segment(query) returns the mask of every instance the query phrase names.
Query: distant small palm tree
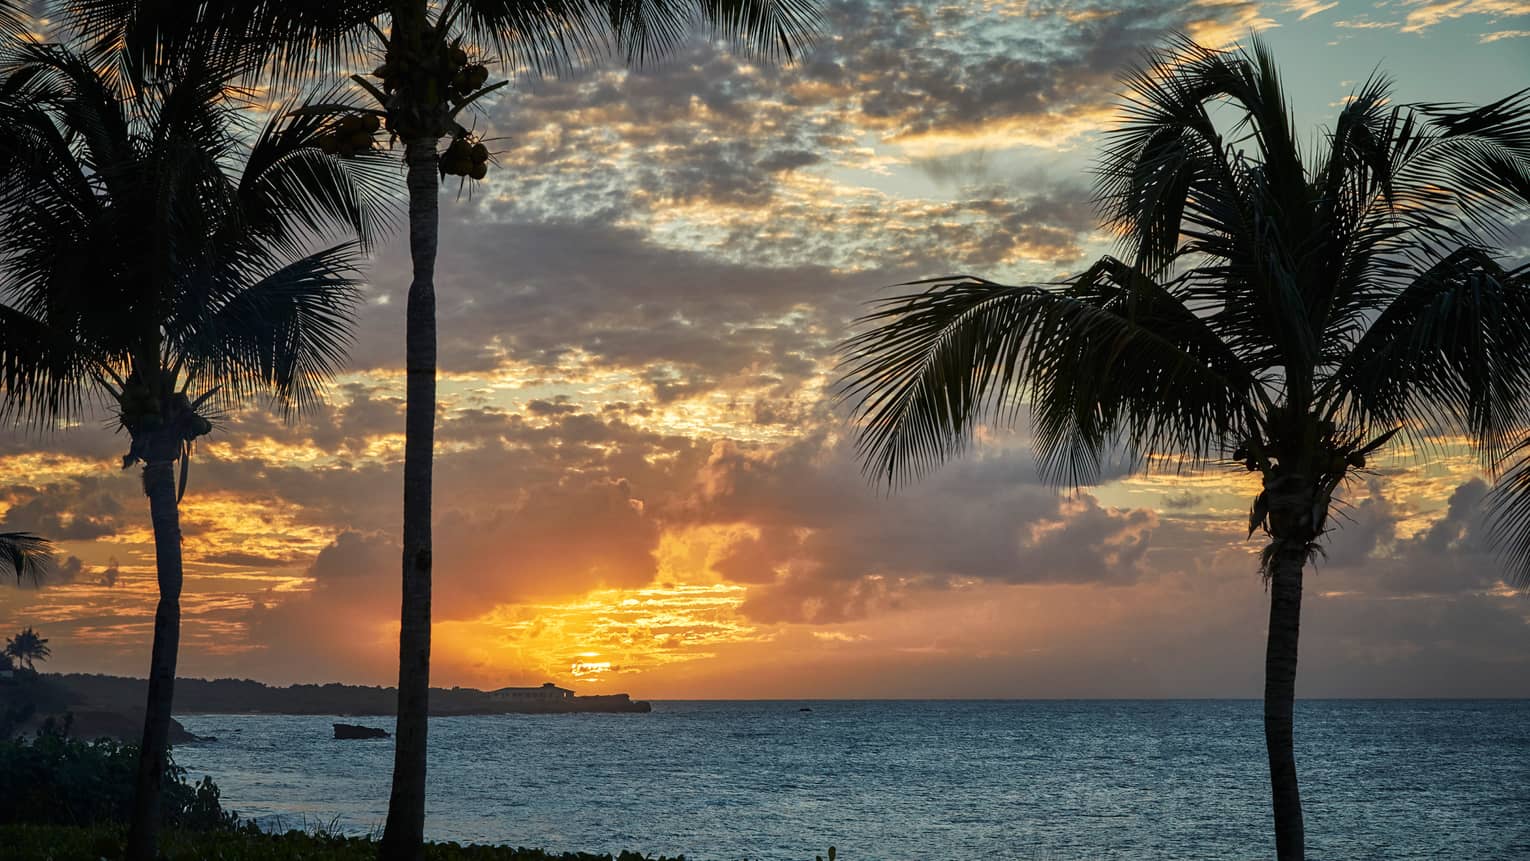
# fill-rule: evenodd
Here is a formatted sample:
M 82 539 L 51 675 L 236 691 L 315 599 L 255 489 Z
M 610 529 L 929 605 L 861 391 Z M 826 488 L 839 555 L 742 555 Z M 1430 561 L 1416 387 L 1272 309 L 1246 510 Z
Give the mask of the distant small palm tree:
M 34 661 L 46 660 L 51 654 L 47 638 L 41 638 L 33 628 L 29 626 L 8 640 L 4 651 L 6 655 L 25 664 L 28 670 L 35 670 Z
M 1302 153 L 1275 62 L 1257 38 L 1249 50 L 1221 53 L 1181 40 L 1153 54 L 1128 77 L 1124 124 L 1112 132 L 1098 174 L 1099 202 L 1124 251 L 1059 285 L 1005 286 L 972 277 L 942 277 L 880 304 L 849 343 L 842 389 L 860 419 L 859 446 L 869 472 L 895 485 L 961 452 L 977 422 L 1015 420 L 1028 399 L 1040 465 L 1048 478 L 1072 487 L 1097 480 L 1102 460 L 1123 446 L 1143 469 L 1174 469 L 1232 462 L 1262 480 L 1247 525 L 1270 536 L 1259 565 L 1271 595 L 1265 671 L 1264 716 L 1278 857 L 1290 861 L 1304 855 L 1304 831 L 1293 746 L 1293 714 L 1303 569 L 1328 529 L 1329 509 L 1342 485 L 1400 432 L 1420 440 L 1455 432 L 1472 440 L 1492 465 L 1521 434 L 1530 396 L 1530 269 L 1505 267 L 1492 244 L 1530 207 L 1530 90 L 1483 107 L 1394 104 L 1388 79 L 1375 77 L 1352 95 L 1315 155 Z
M 0 70 L 0 416 L 48 428 L 75 418 L 89 401 L 108 403 L 128 441 L 123 468 L 140 463 L 153 531 L 159 590 L 131 842 L 152 857 L 177 660 L 183 575 L 179 510 L 192 443 L 210 432 L 218 413 L 263 394 L 290 416 L 316 404 L 348 347 L 363 245 L 384 215 L 388 163 L 366 149 L 347 161 L 321 151 L 318 140 L 332 124 L 322 115 L 281 116 L 254 128 L 251 97 L 233 85 L 239 59 L 204 53 L 140 86 L 114 68 L 58 46 L 14 45 Z M 331 246 L 335 233 L 362 237 Z
M 19 584 L 29 579 L 34 585 L 41 583 L 51 567 L 53 556 L 52 542 L 47 539 L 28 532 L 0 532 L 0 568 L 9 568 Z

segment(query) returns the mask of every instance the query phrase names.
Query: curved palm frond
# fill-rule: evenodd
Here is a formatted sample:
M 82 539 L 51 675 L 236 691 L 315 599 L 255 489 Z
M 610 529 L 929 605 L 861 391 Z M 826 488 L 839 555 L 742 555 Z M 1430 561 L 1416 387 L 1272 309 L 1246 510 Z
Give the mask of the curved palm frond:
M 257 279 L 229 290 L 227 298 L 176 345 L 177 354 L 187 369 L 188 385 L 203 391 L 216 390 L 219 399 L 236 403 L 256 393 L 267 390 L 284 413 L 299 414 L 317 405 L 328 381 L 339 371 L 352 340 L 351 327 L 361 295 L 357 275 L 364 256 L 358 243 L 344 243 L 307 256 Z
M 838 398 L 852 403 L 852 412 L 862 421 L 856 445 L 869 473 L 894 486 L 903 483 L 964 450 L 973 422 L 999 403 L 1016 403 L 1024 383 L 1020 371 L 1024 341 L 1016 322 L 1034 317 L 1048 294 L 1039 288 L 1006 286 L 974 278 L 956 277 L 906 285 L 928 287 L 920 293 L 887 298 L 857 322 L 873 327 L 844 342 Z
M 1077 485 L 1092 480 L 1109 445 L 1121 438 L 1145 452 L 1171 448 L 1197 461 L 1209 458 L 1222 438 L 1243 422 L 1243 398 L 1250 396 L 1254 380 L 1237 356 L 1169 290 L 1122 262 L 1107 258 L 1061 289 L 1004 286 L 972 277 L 937 279 L 922 293 L 890 298 L 859 322 L 873 326 L 845 343 L 839 398 L 850 401 L 861 425 L 857 443 L 869 471 L 892 485 L 900 484 L 962 451 L 974 424 L 990 417 L 1012 420 L 1025 395 L 1031 395 L 1041 467 L 1053 479 Z
M 335 87 L 311 93 L 296 109 L 273 116 L 261 130 L 246 158 L 238 186 L 239 200 L 249 227 L 290 253 L 319 237 L 332 235 L 338 228 L 356 236 L 364 249 L 369 249 L 392 227 L 397 215 L 397 159 L 385 151 L 369 149 L 344 158 L 320 150 L 319 141 L 340 117 L 361 112 L 361 105 L 353 93 Z
M 794 60 L 816 36 L 822 5 L 818 0 L 608 0 L 602 3 L 618 49 L 629 63 L 641 64 L 674 51 L 698 24 L 705 26 L 713 37 L 727 42 L 735 51 L 769 61 Z
M 363 58 L 373 38 L 365 25 L 387 14 L 390 5 L 384 0 L 346 0 L 342 2 L 283 2 L 279 0 L 188 0 L 179 3 L 144 0 L 68 0 L 64 17 L 71 29 L 85 41 L 92 59 L 116 58 L 131 79 L 142 82 L 166 71 L 181 70 L 207 56 L 218 56 L 242 72 L 253 73 L 269 68 L 282 70 L 283 84 L 320 70 L 344 67 Z
M 1312 234 L 1294 199 L 1305 194 L 1306 184 L 1284 94 L 1271 57 L 1257 38 L 1250 52 L 1210 50 L 1182 36 L 1151 52 L 1127 74 L 1121 124 L 1111 130 L 1096 172 L 1097 196 L 1104 222 L 1118 234 L 1127 258 L 1153 278 L 1166 278 L 1185 261 L 1195 261 L 1185 300 L 1207 316 L 1208 324 L 1254 368 L 1301 367 L 1320 349 L 1309 325 L 1315 303 L 1307 293 L 1300 249 L 1286 249 L 1278 238 Z M 1211 118 L 1208 106 L 1226 102 L 1241 111 L 1235 141 L 1227 141 Z M 1252 142 L 1254 158 L 1239 147 Z
M 1459 243 L 1480 244 L 1504 239 L 1515 216 L 1530 214 L 1530 87 L 1484 106 L 1428 103 L 1409 106 L 1425 120 L 1397 170 L 1400 201 L 1406 205 L 1401 214 L 1435 232 L 1454 226 L 1453 237 Z
M 1530 266 L 1508 271 L 1484 250 L 1463 247 L 1419 273 L 1413 281 L 1395 293 L 1332 374 L 1333 389 L 1364 422 L 1411 427 L 1420 424 L 1429 429 L 1458 429 L 1473 437 L 1488 464 L 1498 463 L 1519 440 L 1530 403 Z
M 79 414 L 96 383 L 95 376 L 103 371 L 93 356 L 76 340 L 59 334 L 51 327 L 13 308 L 0 304 L 0 418 L 45 428 L 60 419 L 67 419 Z
M 467 43 L 486 47 L 509 68 L 523 68 L 535 76 L 566 72 L 582 61 L 600 56 L 610 51 L 612 40 L 611 23 L 617 17 L 612 8 L 622 3 L 599 3 L 586 0 L 547 0 L 535 3 L 517 2 L 513 0 L 451 0 L 443 10 L 440 20 L 463 35 Z
M 1526 537 L 1530 532 L 1530 437 L 1508 452 L 1505 459 L 1513 461 L 1496 482 L 1489 495 L 1486 508 L 1489 541 L 1496 547 L 1509 568 L 1510 581 L 1518 587 L 1530 589 L 1530 541 Z
M 0 568 L 8 569 L 16 579 L 18 585 L 28 580 L 34 585 L 40 585 L 52 569 L 53 561 L 53 546 L 50 540 L 29 532 L 2 532 L 0 536 Z
M 1178 466 L 1203 464 L 1214 457 L 1227 439 L 1245 428 L 1259 394 L 1258 374 L 1215 329 L 1210 320 L 1197 315 L 1186 305 L 1186 294 L 1175 286 L 1162 285 L 1139 270 L 1107 257 L 1071 281 L 1064 295 L 1069 300 L 1044 328 L 1034 333 L 1030 366 L 1033 377 L 1032 406 L 1040 465 L 1047 479 L 1075 486 L 1092 482 L 1098 477 L 1101 457 L 1116 443 L 1125 443 L 1140 457 L 1166 457 Z
M 0 0 L 0 37 L 9 40 L 24 41 L 29 39 L 31 35 L 31 29 L 28 23 L 28 16 L 19 0 Z

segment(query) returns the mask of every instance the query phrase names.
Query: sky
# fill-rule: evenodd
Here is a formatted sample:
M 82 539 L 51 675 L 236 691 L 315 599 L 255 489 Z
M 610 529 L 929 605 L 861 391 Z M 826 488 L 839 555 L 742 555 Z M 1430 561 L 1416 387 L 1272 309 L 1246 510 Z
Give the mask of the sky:
M 1255 484 L 1240 470 L 1135 477 L 1114 469 L 1102 485 L 1060 492 L 1037 476 L 1026 427 L 984 426 L 967 456 L 892 495 L 861 477 L 847 415 L 831 398 L 836 346 L 866 302 L 913 277 L 965 272 L 1008 282 L 1058 278 L 1112 249 L 1096 225 L 1088 173 L 1113 117 L 1120 70 L 1175 29 L 1217 46 L 1262 33 L 1284 67 L 1298 120 L 1315 143 L 1348 94 L 1378 68 L 1393 75 L 1401 101 L 1488 102 L 1530 83 L 1530 1 L 1506 0 L 830 3 L 821 40 L 793 67 L 756 66 L 700 39 L 667 63 L 630 73 L 612 64 L 559 80 L 518 81 L 474 120 L 499 162 L 479 188 L 443 188 L 439 272 L 441 399 L 435 466 L 434 685 L 487 687 L 555 681 L 583 693 L 629 692 L 637 698 L 942 697 L 1240 697 L 1260 695 L 1267 600 L 1245 524 Z M 396 680 L 406 242 L 400 232 L 371 261 L 355 349 L 325 408 L 292 425 L 257 405 L 231 417 L 197 447 L 182 513 L 186 567 L 180 675 L 388 685 Z M 1299 696 L 1530 696 L 1530 596 L 1510 589 L 1482 534 L 1483 476 L 1471 452 L 1449 444 L 1431 453 L 1402 449 L 1346 488 L 1323 557 L 1308 571 Z M 156 595 L 147 507 L 137 476 L 119 469 L 125 443 L 103 411 L 66 428 L 0 431 L 0 530 L 30 530 L 59 540 L 60 566 L 44 588 L 0 588 L 0 631 L 34 625 L 52 641 L 51 670 L 145 675 Z

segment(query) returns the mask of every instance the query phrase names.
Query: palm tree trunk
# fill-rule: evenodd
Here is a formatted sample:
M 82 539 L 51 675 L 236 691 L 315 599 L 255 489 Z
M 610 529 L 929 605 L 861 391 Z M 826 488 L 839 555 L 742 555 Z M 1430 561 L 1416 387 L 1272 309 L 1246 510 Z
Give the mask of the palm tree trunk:
M 130 861 L 151 861 L 156 857 L 157 833 L 161 817 L 161 785 L 166 766 L 180 625 L 180 597 L 183 579 L 181 544 L 174 459 L 157 459 L 146 463 L 143 473 L 144 488 L 149 501 L 155 549 L 159 594 L 155 623 L 145 716 L 126 857 Z
M 1302 590 L 1303 569 L 1308 555 L 1307 541 L 1284 539 L 1277 540 L 1270 566 L 1270 611 L 1265 670 L 1264 724 L 1272 793 L 1277 855 L 1278 861 L 1301 861 L 1304 857 L 1304 828 L 1294 751 L 1294 705 Z
M 406 317 L 406 439 L 405 443 L 401 630 L 395 762 L 389 808 L 381 849 L 382 859 L 412 861 L 422 857 L 425 802 L 432 574 L 431 521 L 433 436 L 436 404 L 436 318 L 433 279 L 438 240 L 438 164 L 434 137 L 408 139 L 405 152 L 408 174 L 410 246 L 414 272 L 408 295 Z

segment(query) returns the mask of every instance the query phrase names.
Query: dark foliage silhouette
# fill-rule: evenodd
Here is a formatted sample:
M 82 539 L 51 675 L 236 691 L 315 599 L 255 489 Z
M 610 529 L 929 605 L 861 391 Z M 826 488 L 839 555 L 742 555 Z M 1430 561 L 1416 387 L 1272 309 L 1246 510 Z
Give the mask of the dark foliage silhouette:
M 8 639 L 4 651 L 5 655 L 25 665 L 28 670 L 35 670 L 35 662 L 45 660 L 52 655 L 47 638 L 43 638 L 30 626 Z
M 1264 716 L 1278 858 L 1302 859 L 1304 834 L 1293 747 L 1293 710 L 1303 570 L 1326 530 L 1336 493 L 1397 437 L 1427 449 L 1443 433 L 1470 437 L 1489 466 L 1499 461 L 1521 435 L 1530 387 L 1530 294 L 1526 268 L 1506 268 L 1493 245 L 1530 203 L 1530 90 L 1482 107 L 1394 103 L 1389 79 L 1378 75 L 1356 90 L 1313 152 L 1301 148 L 1273 57 L 1256 38 L 1246 51 L 1216 52 L 1182 39 L 1152 53 L 1127 76 L 1123 123 L 1111 133 L 1097 172 L 1098 203 L 1122 250 L 1059 285 L 1005 286 L 969 276 L 917 282 L 918 291 L 881 301 L 847 343 L 841 390 L 859 420 L 859 449 L 870 475 L 895 486 L 962 452 L 976 423 L 1016 421 L 1028 406 L 1041 468 L 1049 479 L 1070 487 L 1095 481 L 1104 458 L 1124 448 L 1139 469 L 1202 468 L 1222 462 L 1257 474 L 1262 481 L 1247 526 L 1268 536 L 1260 567 L 1270 594 Z
M 290 416 L 316 404 L 347 347 L 362 245 L 354 239 L 328 245 L 340 233 L 368 239 L 384 215 L 384 161 L 369 154 L 345 159 L 323 153 L 315 141 L 333 122 L 321 115 L 286 116 L 252 129 L 250 95 L 232 84 L 241 67 L 215 54 L 188 50 L 182 66 L 137 86 L 112 63 L 56 45 L 18 44 L 6 53 L 0 88 L 0 279 L 0 409 L 7 418 L 47 428 L 82 415 L 89 403 L 104 403 L 129 442 L 122 466 L 140 465 L 152 523 L 159 590 L 131 853 L 136 858 L 152 857 L 178 647 L 182 571 L 179 511 L 193 442 L 210 432 L 217 415 L 261 394 Z
M 15 576 L 18 586 L 26 581 L 38 586 L 45 579 L 52 566 L 53 556 L 52 542 L 47 539 L 28 532 L 0 533 L 0 570 L 8 569 Z
M 71 17 L 100 44 L 122 52 L 131 71 L 182 63 L 186 45 L 215 32 L 226 53 L 271 70 L 282 80 L 320 69 L 356 68 L 369 55 L 380 63 L 371 77 L 353 76 L 353 81 L 372 96 L 390 134 L 402 144 L 409 204 L 409 239 L 413 271 L 406 306 L 406 408 L 399 692 L 394 779 L 382 852 L 387 858 L 419 858 L 423 838 L 432 574 L 431 501 L 437 338 L 434 274 L 439 241 L 438 198 L 442 180 L 449 175 L 476 180 L 487 176 L 488 149 L 459 120 L 459 113 L 507 82 L 489 83 L 488 65 L 495 62 L 544 74 L 614 52 L 636 64 L 678 49 L 698 23 L 739 49 L 765 59 L 792 58 L 817 24 L 819 0 L 557 0 L 531 3 L 490 0 L 300 3 L 265 0 L 208 0 L 175 4 L 106 0 L 72 0 Z

